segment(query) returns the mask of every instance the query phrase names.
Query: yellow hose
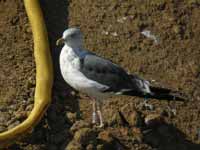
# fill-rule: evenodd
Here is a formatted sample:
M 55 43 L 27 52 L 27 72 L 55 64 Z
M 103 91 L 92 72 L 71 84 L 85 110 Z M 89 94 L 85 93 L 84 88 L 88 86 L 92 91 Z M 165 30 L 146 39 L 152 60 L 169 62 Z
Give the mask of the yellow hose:
M 2 133 L 0 133 L 0 148 L 3 148 L 14 142 L 20 138 L 23 135 L 29 131 L 31 131 L 34 126 L 39 122 L 46 110 L 51 101 L 51 94 L 53 78 L 53 73 L 51 56 L 49 46 L 48 38 L 45 23 L 44 21 L 42 12 L 38 0 L 24 0 L 24 3 L 27 14 L 32 28 L 33 37 L 34 41 L 34 52 L 36 67 L 36 84 L 34 102 L 34 107 L 27 119 L 17 126 L 9 130 Z

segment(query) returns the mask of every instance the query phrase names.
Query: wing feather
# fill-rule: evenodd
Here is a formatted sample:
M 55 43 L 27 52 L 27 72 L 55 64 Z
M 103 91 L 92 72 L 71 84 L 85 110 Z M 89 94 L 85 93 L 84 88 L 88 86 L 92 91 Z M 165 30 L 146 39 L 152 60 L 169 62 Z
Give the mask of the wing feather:
M 80 68 L 82 73 L 88 78 L 104 85 L 106 85 L 110 87 L 107 91 L 119 92 L 120 91 L 126 89 L 132 89 L 133 87 L 130 76 L 120 67 L 110 61 L 93 54 L 90 54 L 81 59 L 81 66 Z

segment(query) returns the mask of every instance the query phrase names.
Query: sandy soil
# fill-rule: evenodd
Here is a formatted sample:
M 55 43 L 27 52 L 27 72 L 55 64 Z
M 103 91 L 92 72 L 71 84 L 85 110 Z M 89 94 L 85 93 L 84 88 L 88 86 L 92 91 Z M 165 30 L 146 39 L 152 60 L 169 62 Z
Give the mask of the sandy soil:
M 32 134 L 27 136 L 25 140 L 16 144 L 11 147 L 13 149 L 30 149 L 39 150 L 43 149 L 54 150 L 80 150 L 85 149 L 90 150 L 124 149 L 149 150 L 153 149 L 164 150 L 196 150 L 200 149 L 200 65 L 200 47 L 199 43 L 200 25 L 199 17 L 200 13 L 200 3 L 196 0 L 191 0 L 175 1 L 171 0 L 141 1 L 116 1 L 112 0 L 106 1 L 79 0 L 67 1 L 52 1 L 43 0 L 42 4 L 49 33 L 52 51 L 52 55 L 54 59 L 55 79 L 53 101 L 45 116 L 39 125 L 35 129 Z M 65 84 L 60 74 L 59 69 L 58 58 L 61 47 L 55 47 L 55 41 L 60 37 L 62 33 L 69 26 L 75 26 L 80 27 L 85 36 L 85 47 L 101 56 L 105 57 L 120 65 L 125 68 L 128 72 L 137 74 L 152 82 L 156 85 L 180 91 L 188 96 L 185 102 L 167 101 L 158 101 L 153 99 L 149 101 L 154 107 L 154 111 L 145 110 L 142 108 L 134 108 L 144 99 L 133 97 L 125 97 L 112 98 L 105 101 L 103 108 L 103 114 L 105 119 L 106 125 L 104 129 L 97 129 L 90 124 L 91 120 L 91 101 L 87 96 L 73 91 L 70 87 Z M 145 30 L 149 30 L 157 39 L 157 43 L 153 40 L 140 33 Z M 151 120 L 145 123 L 146 119 Z M 175 111 L 170 111 L 169 107 Z
M 12 128 L 17 125 L 27 117 L 33 106 L 33 99 L 35 83 L 35 65 L 33 55 L 33 43 L 31 31 L 25 11 L 23 5 L 20 0 L 15 1 L 13 0 L 11 1 L 0 1 L 0 58 L 1 56 L 0 63 L 0 117 L 0 132 L 4 131 L 8 129 Z

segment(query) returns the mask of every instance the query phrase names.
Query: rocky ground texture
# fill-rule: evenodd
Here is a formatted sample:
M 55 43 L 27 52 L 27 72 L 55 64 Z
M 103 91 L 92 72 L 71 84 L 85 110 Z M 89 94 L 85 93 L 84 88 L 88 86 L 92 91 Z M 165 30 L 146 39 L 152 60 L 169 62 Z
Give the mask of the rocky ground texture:
M 181 149 L 186 150 L 196 150 L 200 149 L 200 58 L 200 47 L 199 43 L 200 25 L 200 1 L 196 0 L 184 0 L 180 1 L 168 0 L 157 0 L 153 1 L 147 0 L 142 1 L 132 0 L 127 1 L 101 0 L 84 0 L 62 1 L 58 0 L 50 1 L 45 0 L 41 2 L 45 17 L 49 34 L 55 71 L 55 82 L 53 90 L 53 101 L 46 114 L 40 123 L 28 137 L 9 148 L 11 149 L 28 150 L 88 150 L 124 150 L 128 149 L 139 150 L 177 150 Z M 154 106 L 154 110 L 150 111 L 138 106 L 144 99 L 133 97 L 120 97 L 114 98 L 104 101 L 103 110 L 103 114 L 105 121 L 105 127 L 101 129 L 91 125 L 91 101 L 87 96 L 72 90 L 68 85 L 66 85 L 61 77 L 59 70 L 58 58 L 61 47 L 56 47 L 55 42 L 62 34 L 63 30 L 70 26 L 76 26 L 80 28 L 84 34 L 85 43 L 85 47 L 101 56 L 105 57 L 120 65 L 129 72 L 137 74 L 153 83 L 154 85 L 172 89 L 176 91 L 180 91 L 186 95 L 186 102 L 149 100 L 149 103 Z M 145 37 L 146 31 L 150 31 L 151 37 Z

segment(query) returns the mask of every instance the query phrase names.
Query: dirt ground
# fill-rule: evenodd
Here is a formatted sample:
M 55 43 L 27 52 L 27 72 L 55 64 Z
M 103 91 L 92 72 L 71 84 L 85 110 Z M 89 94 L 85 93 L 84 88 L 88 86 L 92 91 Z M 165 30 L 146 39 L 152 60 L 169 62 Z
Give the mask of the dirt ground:
M 13 0 L 11 1 L 0 1 L 0 58 L 0 95 L 0 132 L 10 129 L 17 125 L 24 120 L 32 109 L 33 105 L 33 99 L 35 83 L 35 65 L 33 55 L 33 43 L 31 29 L 29 25 L 28 21 L 23 5 L 20 0 L 15 1 Z
M 186 150 L 196 150 L 200 149 L 200 58 L 200 47 L 199 43 L 200 25 L 200 2 L 197 0 L 184 0 L 180 1 L 168 0 L 160 0 L 152 1 L 148 0 L 140 1 L 133 0 L 128 1 L 100 0 L 95 1 L 87 0 L 59 1 L 61 0 L 49 1 L 45 0 L 41 2 L 47 25 L 54 62 L 55 78 L 53 93 L 53 101 L 46 114 L 40 123 L 27 138 L 10 147 L 10 149 L 23 150 L 80 150 L 84 149 L 91 150 L 121 150 L 125 149 L 144 150 L 177 150 L 181 149 Z M 137 74 L 156 85 L 184 93 L 187 97 L 185 102 L 149 100 L 149 103 L 154 106 L 154 110 L 152 111 L 137 107 L 144 99 L 133 97 L 120 97 L 114 98 L 104 101 L 103 110 L 103 114 L 106 125 L 103 129 L 94 128 L 91 124 L 91 101 L 87 96 L 72 90 L 63 80 L 60 74 L 58 60 L 59 54 L 61 47 L 56 47 L 55 42 L 66 28 L 73 26 L 79 27 L 84 34 L 85 44 L 85 48 L 111 60 L 126 69 L 128 72 Z M 156 37 L 157 41 L 153 39 L 145 37 L 141 32 L 148 30 Z M 11 45 L 2 43 L 4 49 Z M 15 5 L 14 0 L 8 5 Z M 13 6 L 12 12 L 18 8 Z M 11 12 L 8 16 L 15 16 Z M 24 45 L 30 48 L 30 44 Z M 4 6 L 2 1 L 0 7 Z M 8 41 L 13 44 L 12 40 Z M 20 33 L 24 33 L 22 29 Z M 11 35 L 9 39 L 13 39 Z

